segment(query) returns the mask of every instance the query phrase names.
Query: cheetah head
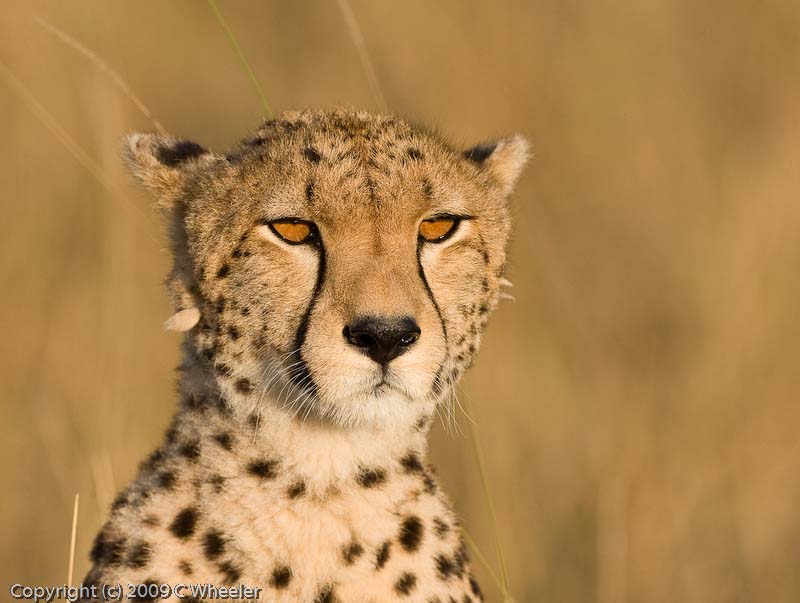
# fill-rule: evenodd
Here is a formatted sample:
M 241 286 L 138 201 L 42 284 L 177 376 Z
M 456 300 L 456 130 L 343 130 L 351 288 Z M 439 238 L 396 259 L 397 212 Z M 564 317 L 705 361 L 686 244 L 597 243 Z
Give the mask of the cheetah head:
M 177 310 L 167 327 L 188 332 L 187 353 L 214 370 L 221 389 L 240 405 L 279 404 L 308 420 L 323 420 L 344 426 L 375 425 L 400 421 L 413 422 L 446 397 L 476 353 L 482 331 L 499 298 L 510 226 L 507 199 L 527 158 L 527 143 L 520 135 L 461 151 L 431 133 L 394 118 L 337 109 L 329 112 L 291 112 L 267 123 L 225 155 L 214 154 L 194 143 L 152 134 L 134 134 L 127 139 L 126 153 L 133 173 L 154 192 L 168 217 L 175 263 L 167 283 Z

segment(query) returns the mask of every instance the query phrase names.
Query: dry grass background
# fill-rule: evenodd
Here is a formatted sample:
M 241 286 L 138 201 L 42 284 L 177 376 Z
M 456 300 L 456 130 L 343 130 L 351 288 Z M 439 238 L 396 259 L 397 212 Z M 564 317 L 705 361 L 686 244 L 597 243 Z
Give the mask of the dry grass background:
M 519 130 L 534 140 L 537 155 L 515 198 L 516 229 L 510 270 L 518 302 L 502 306 L 489 329 L 481 357 L 463 385 L 482 443 L 513 595 L 520 602 L 795 602 L 800 600 L 800 450 L 798 396 L 800 219 L 800 5 L 796 1 L 628 0 L 509 2 L 352 0 L 386 103 L 404 116 L 432 123 L 464 143 Z M 0 582 L 56 584 L 66 581 L 73 494 L 81 492 L 76 576 L 83 576 L 90 541 L 116 489 L 130 479 L 138 462 L 159 440 L 175 403 L 172 391 L 179 339 L 159 329 L 170 310 L 160 284 L 168 263 L 159 224 L 146 199 L 120 172 L 119 137 L 128 130 L 153 128 L 102 73 L 35 23 L 38 14 L 82 41 L 121 73 L 169 130 L 220 150 L 257 125 L 263 113 L 257 96 L 205 1 L 137 2 L 6 0 L 0 19 L 0 59 L 101 168 L 114 194 L 102 186 L 43 125 L 4 70 L 0 75 L 0 236 L 2 425 Z M 272 106 L 283 108 L 340 103 L 377 107 L 337 2 L 221 2 L 221 6 Z M 493 564 L 493 532 L 469 440 L 437 430 L 432 453 L 471 534 Z M 482 567 L 477 569 L 494 601 L 500 599 Z

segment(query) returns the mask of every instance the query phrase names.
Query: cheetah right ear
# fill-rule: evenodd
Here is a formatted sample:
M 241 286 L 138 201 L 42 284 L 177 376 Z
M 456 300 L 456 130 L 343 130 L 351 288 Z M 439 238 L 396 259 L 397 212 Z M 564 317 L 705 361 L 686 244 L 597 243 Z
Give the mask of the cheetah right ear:
M 178 198 L 192 172 L 203 165 L 217 159 L 215 155 L 196 143 L 164 135 L 135 133 L 126 137 L 124 148 L 125 159 L 132 174 L 149 189 L 153 191 L 164 205 L 169 206 Z
M 508 195 L 513 189 L 530 155 L 530 146 L 527 140 L 520 134 L 496 141 L 480 144 L 463 152 L 463 156 L 472 163 L 488 173 L 499 185 L 504 195 Z

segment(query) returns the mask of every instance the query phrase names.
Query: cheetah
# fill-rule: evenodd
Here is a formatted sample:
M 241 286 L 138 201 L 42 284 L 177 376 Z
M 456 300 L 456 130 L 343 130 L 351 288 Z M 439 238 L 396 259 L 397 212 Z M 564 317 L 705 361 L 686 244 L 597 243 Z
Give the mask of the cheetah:
M 119 494 L 89 553 L 93 565 L 83 584 L 175 585 L 180 584 L 245 585 L 259 588 L 257 601 L 298 603 L 373 602 L 467 603 L 482 600 L 453 509 L 426 459 L 426 436 L 435 414 L 475 356 L 483 328 L 500 297 L 510 225 L 507 200 L 526 161 L 529 147 L 520 134 L 461 151 L 430 131 L 393 117 L 348 109 L 289 111 L 266 123 L 224 155 L 167 135 L 133 134 L 126 139 L 125 155 L 132 174 L 153 193 L 167 224 L 174 261 L 166 283 L 176 310 L 165 328 L 184 333 L 179 383 L 179 407 L 159 448 L 142 463 L 135 481 Z

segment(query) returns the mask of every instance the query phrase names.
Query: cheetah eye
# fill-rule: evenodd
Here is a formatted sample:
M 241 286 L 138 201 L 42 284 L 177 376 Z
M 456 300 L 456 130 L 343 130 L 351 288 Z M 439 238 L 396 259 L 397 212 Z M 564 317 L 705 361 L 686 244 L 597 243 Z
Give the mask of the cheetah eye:
M 458 228 L 461 218 L 453 216 L 443 216 L 432 218 L 425 220 L 420 224 L 419 231 L 419 237 L 426 242 L 437 243 L 442 242 L 454 234 Z
M 316 229 L 313 223 L 297 219 L 292 218 L 269 222 L 268 225 L 273 232 L 280 238 L 286 242 L 292 244 L 301 244 L 310 242 L 316 237 Z

